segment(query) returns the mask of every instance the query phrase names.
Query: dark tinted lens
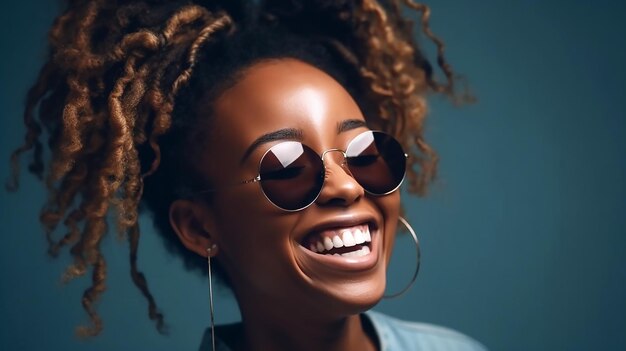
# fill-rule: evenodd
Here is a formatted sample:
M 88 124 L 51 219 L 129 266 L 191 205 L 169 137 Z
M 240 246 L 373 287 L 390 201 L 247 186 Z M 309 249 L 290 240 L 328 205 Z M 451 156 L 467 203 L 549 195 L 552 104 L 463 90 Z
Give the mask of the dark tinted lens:
M 386 133 L 373 131 L 368 131 L 359 135 L 351 141 L 346 152 L 348 166 L 353 176 L 365 190 L 372 194 L 381 195 L 388 193 L 396 189 L 401 183 L 404 177 L 406 168 L 406 157 L 402 148 L 398 141 Z
M 276 145 L 269 149 L 262 159 L 260 166 L 260 180 L 261 186 L 267 198 L 280 208 L 287 210 L 298 210 L 311 204 L 317 197 L 323 184 L 323 165 L 319 156 L 307 146 L 295 141 L 287 141 Z

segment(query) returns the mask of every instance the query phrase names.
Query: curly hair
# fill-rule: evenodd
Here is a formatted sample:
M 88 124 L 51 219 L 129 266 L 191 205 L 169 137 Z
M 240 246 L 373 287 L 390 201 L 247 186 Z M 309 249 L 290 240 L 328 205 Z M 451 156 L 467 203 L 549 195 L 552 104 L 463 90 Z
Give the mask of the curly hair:
M 453 96 L 455 76 L 444 57 L 444 44 L 429 29 L 429 7 L 409 0 L 291 0 L 265 0 L 258 4 L 236 1 L 92 0 L 70 0 L 64 13 L 56 19 L 49 33 L 49 53 L 36 82 L 27 95 L 24 117 L 26 132 L 24 144 L 13 152 L 11 159 L 13 173 L 7 184 L 9 191 L 18 188 L 20 155 L 28 151 L 34 152 L 28 170 L 45 181 L 49 195 L 40 215 L 51 256 L 57 256 L 62 248 L 69 246 L 73 261 L 64 274 L 65 281 L 84 275 L 91 269 L 92 285 L 83 293 L 82 304 L 93 324 L 77 328 L 77 334 L 84 336 L 97 335 L 102 329 L 102 322 L 95 308 L 95 302 L 105 289 L 106 262 L 98 247 L 108 228 L 107 214 L 112 210 L 119 235 L 129 241 L 131 279 L 148 301 L 148 313 L 160 332 L 165 331 L 164 316 L 158 309 L 144 276 L 137 268 L 137 255 L 140 233 L 138 222 L 140 209 L 147 207 L 168 248 L 182 256 L 188 268 L 204 272 L 205 261 L 186 250 L 172 232 L 167 219 L 169 205 L 203 182 L 185 155 L 193 152 L 200 118 L 195 106 L 208 106 L 229 86 L 235 83 L 243 69 L 261 60 L 293 57 L 317 66 L 332 75 L 348 89 L 365 112 L 368 126 L 394 134 L 411 153 L 408 175 L 409 191 L 422 195 L 436 173 L 437 156 L 424 140 L 423 129 L 426 107 L 423 94 L 431 91 Z M 434 79 L 434 68 L 415 42 L 413 23 L 402 15 L 403 5 L 420 13 L 422 33 L 437 46 L 437 64 L 446 76 L 445 84 Z M 44 161 L 42 139 L 45 131 L 51 156 Z M 58 239 L 53 233 L 61 221 L 68 230 Z

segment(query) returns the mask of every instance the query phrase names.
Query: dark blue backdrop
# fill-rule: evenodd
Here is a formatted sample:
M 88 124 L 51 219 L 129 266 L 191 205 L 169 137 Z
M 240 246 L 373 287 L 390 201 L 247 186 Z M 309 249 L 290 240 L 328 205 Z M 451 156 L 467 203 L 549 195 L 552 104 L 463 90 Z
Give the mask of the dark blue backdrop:
M 625 88 L 624 2 L 612 1 L 468 1 L 432 0 L 432 27 L 447 43 L 449 60 L 468 77 L 479 103 L 456 109 L 440 98 L 433 98 L 427 136 L 441 155 L 441 176 L 426 198 L 405 197 L 409 219 L 420 233 L 423 249 L 423 266 L 416 286 L 401 299 L 382 302 L 377 309 L 402 318 L 442 324 L 470 334 L 494 350 L 626 350 L 626 157 Z M 106 325 L 103 334 L 94 340 L 76 341 L 72 327 L 87 320 L 80 306 L 80 295 L 89 282 L 81 279 L 63 287 L 58 279 L 69 259 L 65 256 L 55 261 L 45 256 L 45 243 L 37 217 L 44 195 L 42 185 L 27 174 L 17 195 L 2 193 L 0 219 L 3 227 L 0 253 L 0 350 L 196 350 L 203 327 L 208 326 L 207 282 L 184 271 L 178 259 L 167 255 L 145 217 L 139 262 L 171 327 L 170 337 L 159 336 L 146 316 L 146 303 L 130 282 L 127 263 L 128 247 L 110 235 L 103 244 L 108 260 L 109 286 L 99 305 Z M 0 102 L 3 110 L 0 146 L 3 159 L 22 139 L 21 107 L 27 87 L 32 83 L 44 56 L 45 33 L 58 9 L 47 1 L 27 0 L 0 4 L 2 57 Z M 413 263 L 408 242 L 399 245 L 391 275 L 392 285 L 399 286 Z M 228 296 L 219 297 L 216 319 L 224 323 L 238 318 L 235 305 Z M 8 174 L 7 162 L 0 162 L 0 175 Z

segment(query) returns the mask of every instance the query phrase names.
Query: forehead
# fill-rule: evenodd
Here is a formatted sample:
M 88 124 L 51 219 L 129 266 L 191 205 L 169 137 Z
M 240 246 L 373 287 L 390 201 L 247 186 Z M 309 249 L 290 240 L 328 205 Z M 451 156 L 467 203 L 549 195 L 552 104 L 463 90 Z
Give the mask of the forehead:
M 293 59 L 281 59 L 258 63 L 244 71 L 240 80 L 218 98 L 214 105 L 214 122 L 212 127 L 218 132 L 216 137 L 225 139 L 237 145 L 230 145 L 236 150 L 241 151 L 261 135 L 285 128 L 293 128 L 302 129 L 305 142 L 322 143 L 330 142 L 328 139 L 336 135 L 337 124 L 344 119 L 363 119 L 362 113 L 352 97 L 338 82 L 321 70 L 306 63 Z

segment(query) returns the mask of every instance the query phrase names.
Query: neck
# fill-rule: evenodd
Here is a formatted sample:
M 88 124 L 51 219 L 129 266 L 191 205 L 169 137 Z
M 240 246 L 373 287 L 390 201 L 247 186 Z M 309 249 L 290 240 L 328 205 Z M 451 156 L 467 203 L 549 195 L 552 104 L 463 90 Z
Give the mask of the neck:
M 246 315 L 242 310 L 243 322 L 243 337 L 235 349 L 240 350 L 300 350 L 304 351 L 313 350 L 326 350 L 330 351 L 351 350 L 376 351 L 375 336 L 367 334 L 361 322 L 360 314 L 336 319 L 314 319 L 309 316 L 302 318 L 296 318 L 292 315 L 287 318 L 279 318 L 275 315 Z
M 352 304 L 348 301 L 340 301 L 336 298 L 319 296 L 308 296 L 300 293 L 295 289 L 279 298 L 271 294 L 263 294 L 262 289 L 256 289 L 233 279 L 233 290 L 241 312 L 242 322 L 237 332 L 231 334 L 227 342 L 234 351 L 283 350 L 316 351 L 320 350 L 335 351 L 357 350 L 364 351 L 377 351 L 378 340 L 375 331 L 366 319 L 362 320 L 360 312 L 373 306 L 373 299 L 355 299 Z

